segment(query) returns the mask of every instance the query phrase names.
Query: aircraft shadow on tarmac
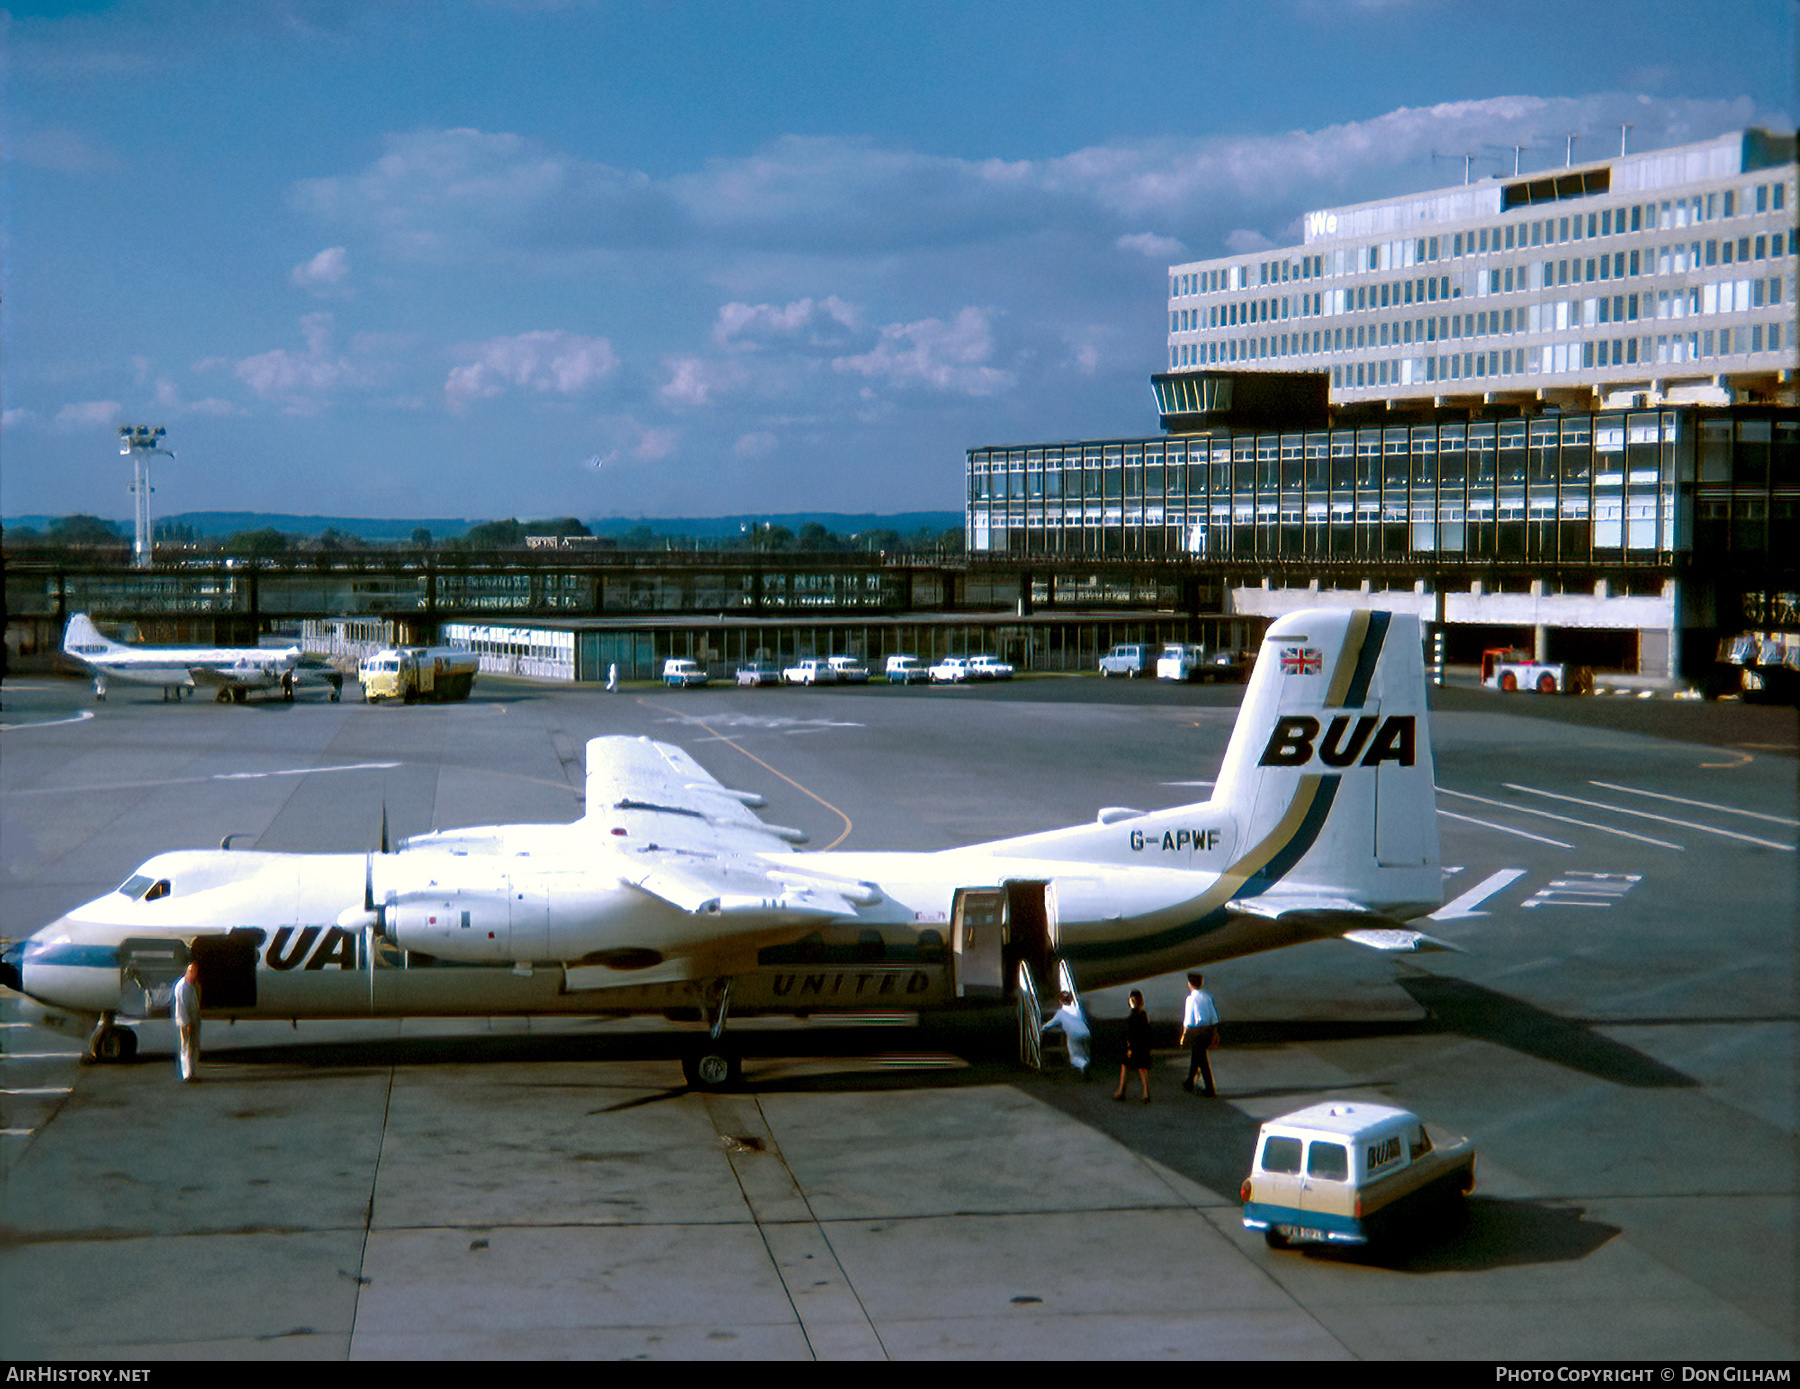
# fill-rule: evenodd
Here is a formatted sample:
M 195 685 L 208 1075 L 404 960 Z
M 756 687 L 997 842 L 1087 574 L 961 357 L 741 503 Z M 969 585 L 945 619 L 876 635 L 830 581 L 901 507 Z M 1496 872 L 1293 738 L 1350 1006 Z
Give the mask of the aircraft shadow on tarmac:
M 1042 1074 L 1023 1073 L 1010 1058 L 1011 1027 L 968 1023 L 887 1035 L 904 1046 L 885 1052 L 867 1032 L 755 1032 L 739 1034 L 753 1095 L 952 1089 L 1008 1084 L 1195 1183 L 1231 1205 L 1250 1164 L 1260 1123 L 1228 1101 L 1249 1096 L 1233 1090 L 1221 1101 L 1187 1095 L 1172 1082 L 1186 1051 L 1164 1051 L 1153 1074 L 1153 1105 L 1112 1102 L 1116 1073 L 1111 1060 L 1123 1047 L 1123 1024 L 1102 1022 L 1094 1035 L 1096 1061 L 1085 1084 L 1070 1068 L 1054 1064 Z M 254 1084 L 304 1083 L 395 1066 L 504 1065 L 511 1063 L 665 1063 L 672 1074 L 689 1035 L 663 1033 L 473 1035 L 207 1048 L 213 1067 L 261 1066 Z M 1422 1230 L 1417 1237 L 1361 1248 L 1305 1248 L 1280 1256 L 1331 1260 L 1410 1274 L 1462 1272 L 1583 1259 L 1617 1235 L 1617 1227 L 1588 1220 L 1580 1207 L 1474 1197 L 1462 1222 Z M 1453 1030 L 1426 1020 L 1419 1023 L 1353 1025 L 1252 1023 L 1226 1029 L 1225 1051 L 1247 1045 Z M 673 1073 L 669 1087 L 646 1088 L 641 1073 L 623 1084 L 596 1073 L 592 1088 L 609 1102 L 581 1111 L 588 1118 L 675 1100 L 689 1092 Z M 1454 981 L 1435 981 L 1473 990 L 1485 1008 L 1504 997 Z M 1382 1090 L 1393 1083 L 1378 1077 L 1357 1081 L 1356 1088 Z M 571 1089 L 565 1072 L 542 1082 L 547 1088 Z M 143 1054 L 136 1064 L 166 1063 L 166 1058 Z M 241 1080 L 214 1075 L 227 1085 Z
M 1320 1021 L 1268 1021 L 1227 1024 L 1220 1029 L 1223 1043 L 1231 1045 L 1274 1045 L 1397 1036 L 1449 1035 L 1489 1043 L 1614 1084 L 1636 1088 L 1696 1087 L 1696 1080 L 1594 1030 L 1598 1026 L 1681 1023 L 1689 1020 L 1669 1017 L 1608 1019 L 1597 1024 L 1552 1013 L 1522 1000 L 1470 982 L 1417 969 L 1405 969 L 1395 981 L 1428 1014 L 1422 1019 L 1392 1022 Z

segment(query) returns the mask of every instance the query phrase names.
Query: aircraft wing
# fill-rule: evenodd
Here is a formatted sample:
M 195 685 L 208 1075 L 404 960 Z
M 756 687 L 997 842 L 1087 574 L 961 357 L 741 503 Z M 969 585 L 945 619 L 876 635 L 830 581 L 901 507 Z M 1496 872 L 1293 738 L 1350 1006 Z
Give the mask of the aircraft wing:
M 204 664 L 196 663 L 188 666 L 189 677 L 194 684 L 212 688 L 243 689 L 264 689 L 281 682 L 283 676 L 292 672 L 295 664 L 287 658 L 283 656 L 265 661 L 242 660 L 229 663 Z
M 590 823 L 608 828 L 620 838 L 695 851 L 756 853 L 789 852 L 808 838 L 802 831 L 766 824 L 750 812 L 765 803 L 759 794 L 726 788 L 680 747 L 639 737 L 610 736 L 592 739 L 587 745 L 586 818 Z

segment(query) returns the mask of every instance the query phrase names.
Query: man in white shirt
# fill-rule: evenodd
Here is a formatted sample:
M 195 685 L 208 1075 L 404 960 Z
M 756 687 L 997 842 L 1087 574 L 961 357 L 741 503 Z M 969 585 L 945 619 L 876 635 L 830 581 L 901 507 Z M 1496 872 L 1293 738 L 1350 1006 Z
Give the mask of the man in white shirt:
M 1086 1080 L 1090 1059 L 1090 1029 L 1072 993 L 1063 992 L 1060 996 L 1061 1006 L 1058 1012 L 1041 1027 L 1040 1035 L 1057 1029 L 1065 1033 L 1071 1065 Z
M 183 1082 L 193 1082 L 197 1075 L 201 1013 L 198 964 L 190 963 L 183 976 L 175 986 L 171 1002 L 171 1015 L 178 1032 L 178 1068 Z
M 1218 1014 L 1213 999 L 1203 988 L 1203 974 L 1191 973 L 1187 976 L 1189 988 L 1184 1010 L 1181 1042 L 1190 1046 L 1190 1070 L 1182 1088 L 1190 1093 L 1194 1092 L 1196 1075 L 1204 1079 L 1204 1096 L 1215 1097 L 1215 1085 L 1207 1053 L 1217 1040 Z

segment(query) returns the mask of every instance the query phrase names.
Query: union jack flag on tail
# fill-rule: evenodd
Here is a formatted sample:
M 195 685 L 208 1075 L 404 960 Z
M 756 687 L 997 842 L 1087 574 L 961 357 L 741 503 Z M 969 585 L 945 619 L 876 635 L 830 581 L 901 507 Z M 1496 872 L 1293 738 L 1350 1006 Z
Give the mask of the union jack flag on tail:
M 1322 653 L 1318 648 L 1306 647 L 1284 647 L 1281 652 L 1280 669 L 1284 675 L 1315 675 L 1321 673 L 1322 663 Z

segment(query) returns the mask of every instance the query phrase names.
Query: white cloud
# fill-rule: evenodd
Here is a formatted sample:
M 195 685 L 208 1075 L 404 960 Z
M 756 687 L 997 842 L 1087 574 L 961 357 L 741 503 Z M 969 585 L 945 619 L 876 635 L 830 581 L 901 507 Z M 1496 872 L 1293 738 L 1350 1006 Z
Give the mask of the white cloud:
M 678 406 L 699 406 L 711 403 L 715 393 L 741 386 L 747 378 L 744 369 L 735 362 L 715 363 L 699 357 L 688 356 L 669 360 L 666 364 L 672 371 L 671 379 L 660 389 L 659 396 L 667 404 Z
M 23 408 L 12 408 L 0 412 L 0 430 L 10 430 L 31 422 L 35 417 L 34 412 Z
M 778 441 L 775 435 L 767 431 L 756 431 L 739 436 L 733 447 L 734 453 L 743 458 L 753 458 L 765 456 L 777 447 Z
M 1278 243 L 1261 232 L 1251 229 L 1234 229 L 1224 237 L 1225 249 L 1233 255 L 1251 254 L 1274 247 Z
M 383 156 L 359 173 L 298 183 L 295 203 L 326 221 L 357 228 L 396 256 L 552 266 L 592 263 L 569 258 L 622 250 L 675 258 L 701 253 L 722 282 L 774 267 L 778 284 L 806 258 L 830 258 L 834 265 L 928 275 L 949 256 L 1031 243 L 1135 253 L 1153 261 L 1218 254 L 1228 231 L 1247 227 L 1280 237 L 1304 210 L 1442 186 L 1461 177 L 1432 162 L 1432 151 L 1524 144 L 1536 153 L 1527 170 L 1563 162 L 1562 132 L 1587 131 L 1578 153 L 1615 150 L 1620 121 L 1634 121 L 1633 149 L 1668 146 L 1774 118 L 1745 100 L 1642 102 L 1633 94 L 1603 93 L 1571 98 L 1508 96 L 1396 110 L 1362 121 L 1264 136 L 1150 140 L 1087 148 L 1042 161 L 971 160 L 893 149 L 846 137 L 785 137 L 743 157 L 711 160 L 700 169 L 661 179 L 584 160 L 514 134 L 461 129 L 389 135 Z M 715 342 L 741 344 L 769 334 L 856 328 L 856 312 L 840 299 L 733 303 L 714 326 Z M 1511 158 L 1493 154 L 1485 172 L 1511 171 Z
M 64 127 L 44 127 L 14 132 L 8 144 L 7 157 L 23 165 L 53 172 L 72 175 L 116 172 L 122 167 L 121 160 L 110 151 L 96 148 L 80 133 Z
M 349 274 L 348 252 L 344 246 L 334 246 L 321 251 L 307 261 L 293 268 L 290 278 L 295 286 L 319 295 L 344 292 L 344 282 Z
M 1153 261 L 1164 263 L 1180 260 L 1185 249 L 1184 243 L 1177 239 L 1146 232 L 1119 236 L 1113 243 L 1118 249 L 1137 253 Z
M 965 307 L 950 325 L 936 319 L 883 327 L 879 343 L 869 353 L 833 359 L 834 369 L 900 384 L 922 384 L 938 390 L 973 396 L 987 396 L 1014 384 L 1014 374 L 985 364 L 994 349 L 987 317 L 977 308 Z
M 453 409 L 465 409 L 472 400 L 497 397 L 510 388 L 538 393 L 571 396 L 588 390 L 612 374 L 619 362 L 607 338 L 587 337 L 558 330 L 540 330 L 507 337 L 500 337 L 462 349 L 462 354 L 473 359 L 451 369 L 443 388 Z
M 261 399 L 280 404 L 286 414 L 312 414 L 323 408 L 326 398 L 342 388 L 368 385 L 370 377 L 364 368 L 333 351 L 330 343 L 334 319 L 328 312 L 305 315 L 299 323 L 307 345 L 302 353 L 279 348 L 243 359 L 231 367 L 233 375 Z M 217 364 L 209 361 L 201 367 Z
M 118 402 L 108 400 L 72 403 L 63 407 L 55 417 L 57 424 L 76 427 L 109 426 L 117 424 L 124 409 Z
M 642 428 L 638 441 L 632 451 L 633 457 L 645 461 L 655 461 L 667 457 L 675 451 L 679 435 L 672 428 Z
M 733 302 L 721 306 L 713 330 L 713 341 L 725 347 L 754 347 L 767 337 L 790 337 L 805 330 L 812 330 L 808 336 L 814 344 L 821 340 L 819 330 L 823 330 L 827 338 L 841 338 L 844 331 L 853 331 L 859 327 L 860 315 L 858 308 L 834 295 L 818 300 L 807 297 L 782 306 Z

